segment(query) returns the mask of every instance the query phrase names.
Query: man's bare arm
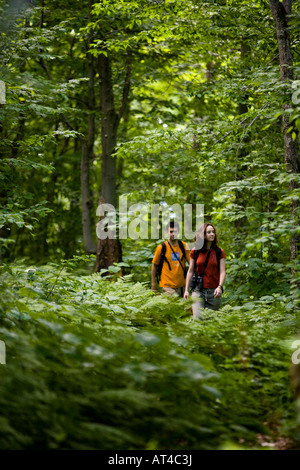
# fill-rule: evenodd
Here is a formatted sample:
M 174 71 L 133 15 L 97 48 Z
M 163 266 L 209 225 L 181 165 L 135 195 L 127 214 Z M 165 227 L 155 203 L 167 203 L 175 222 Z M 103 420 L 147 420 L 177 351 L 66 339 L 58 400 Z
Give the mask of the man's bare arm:
M 157 291 L 156 282 L 156 277 L 158 265 L 153 263 L 152 262 L 151 279 L 151 289 L 155 291 Z

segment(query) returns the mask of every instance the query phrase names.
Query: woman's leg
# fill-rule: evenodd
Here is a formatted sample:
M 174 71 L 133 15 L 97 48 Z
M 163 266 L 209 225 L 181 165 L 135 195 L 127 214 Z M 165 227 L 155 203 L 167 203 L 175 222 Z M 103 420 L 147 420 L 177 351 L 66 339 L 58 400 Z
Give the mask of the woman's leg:
M 200 319 L 200 315 L 201 311 L 204 307 L 204 300 L 201 292 L 196 290 L 197 291 L 193 291 L 191 296 L 192 296 L 193 303 L 192 306 L 193 314 L 193 318 L 198 319 Z

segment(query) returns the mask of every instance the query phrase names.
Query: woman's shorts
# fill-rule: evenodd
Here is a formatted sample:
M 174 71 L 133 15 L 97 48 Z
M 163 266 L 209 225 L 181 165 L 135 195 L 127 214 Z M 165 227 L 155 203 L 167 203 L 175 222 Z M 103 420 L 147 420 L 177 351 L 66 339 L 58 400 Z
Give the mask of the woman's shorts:
M 205 288 L 201 291 L 197 290 L 197 289 L 192 292 L 192 297 L 193 303 L 192 307 L 193 311 L 193 318 L 200 318 L 200 313 L 201 309 L 206 308 L 217 311 L 221 306 L 222 301 L 222 297 L 214 297 L 215 288 Z

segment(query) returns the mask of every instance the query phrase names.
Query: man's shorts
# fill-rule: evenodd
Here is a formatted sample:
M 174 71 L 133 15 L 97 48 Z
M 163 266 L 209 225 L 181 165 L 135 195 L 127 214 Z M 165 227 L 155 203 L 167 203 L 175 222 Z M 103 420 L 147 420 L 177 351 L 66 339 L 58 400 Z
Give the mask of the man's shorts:
M 168 295 L 173 295 L 181 297 L 183 297 L 184 291 L 184 287 L 175 288 L 167 287 L 162 287 L 163 293 L 166 293 Z

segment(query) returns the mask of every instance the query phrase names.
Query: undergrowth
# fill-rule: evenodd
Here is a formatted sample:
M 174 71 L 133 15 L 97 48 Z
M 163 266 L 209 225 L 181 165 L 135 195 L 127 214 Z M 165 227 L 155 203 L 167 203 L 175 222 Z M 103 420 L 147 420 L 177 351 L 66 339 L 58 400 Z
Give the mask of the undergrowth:
M 299 315 L 284 293 L 243 300 L 239 306 L 229 291 L 224 307 L 218 312 L 207 311 L 200 322 L 191 318 L 190 302 L 152 293 L 144 283 L 134 283 L 130 275 L 111 281 L 96 274 L 87 275 L 77 274 L 75 260 L 57 265 L 31 267 L 6 265 L 1 267 L 0 338 L 6 344 L 6 365 L 1 365 L 0 400 L 0 449 L 219 449 L 237 446 L 253 448 L 257 445 L 257 434 L 269 434 L 274 426 L 282 434 L 297 440 L 297 418 L 290 385 L 291 345 L 298 330 Z

